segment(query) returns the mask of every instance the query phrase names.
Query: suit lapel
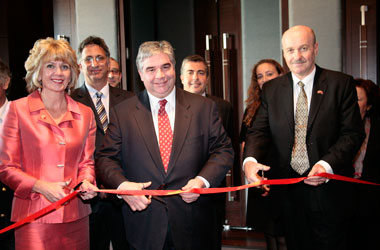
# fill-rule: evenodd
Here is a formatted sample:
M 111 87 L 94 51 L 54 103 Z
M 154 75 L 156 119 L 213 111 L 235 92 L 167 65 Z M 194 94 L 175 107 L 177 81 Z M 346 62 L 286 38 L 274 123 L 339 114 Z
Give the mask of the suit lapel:
M 136 111 L 134 115 L 140 131 L 142 137 L 144 141 L 145 145 L 149 152 L 156 166 L 161 173 L 165 175 L 164 167 L 162 161 L 159 149 L 157 138 L 154 127 L 150 105 L 149 98 L 145 89 L 144 91 L 138 94 L 137 96 L 139 100 L 136 105 Z
M 88 91 L 85 84 L 84 84 L 79 88 L 78 95 L 78 101 L 90 107 L 92 110 L 94 114 L 97 126 L 97 129 L 103 133 L 104 133 L 103 127 L 97 112 L 96 109 L 96 108 Z
M 309 132 L 318 112 L 319 109 L 323 99 L 326 93 L 327 88 L 327 84 L 326 79 L 324 76 L 322 69 L 317 66 L 316 67 L 316 73 L 314 79 L 312 94 L 312 98 L 311 99 L 309 115 L 308 120 L 308 132 Z
M 109 107 L 110 109 L 120 102 L 118 99 L 119 99 L 120 95 L 120 93 L 114 90 L 116 89 L 110 86 L 109 89 Z
M 170 159 L 168 167 L 168 176 L 173 170 L 176 162 L 182 150 L 187 134 L 192 116 L 192 113 L 189 111 L 190 105 L 185 98 L 183 91 L 177 88 L 176 89 L 176 101 L 175 120 L 172 147 Z
M 289 74 L 285 76 L 285 81 L 281 81 L 281 96 L 283 96 L 282 101 L 282 106 L 284 111 L 287 118 L 288 123 L 290 131 L 294 134 L 294 118 L 293 89 L 293 81 L 291 76 L 291 72 Z

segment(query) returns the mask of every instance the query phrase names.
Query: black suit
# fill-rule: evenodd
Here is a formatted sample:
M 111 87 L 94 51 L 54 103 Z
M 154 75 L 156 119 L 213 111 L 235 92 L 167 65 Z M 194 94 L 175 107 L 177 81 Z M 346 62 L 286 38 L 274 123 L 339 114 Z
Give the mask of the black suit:
M 213 240 L 215 244 L 213 249 L 221 249 L 222 234 L 223 226 L 225 219 L 225 211 L 226 193 L 222 193 L 218 194 L 211 195 L 214 197 L 215 212 L 214 214 L 215 218 L 214 227 L 208 227 L 214 231 L 214 236 Z M 206 97 L 214 101 L 218 108 L 219 114 L 222 120 L 223 126 L 231 140 L 234 140 L 233 133 L 233 108 L 231 103 L 221 98 L 214 96 L 206 95 Z M 221 187 L 226 187 L 226 178 L 222 182 Z
M 354 224 L 352 234 L 350 238 L 352 241 L 351 248 L 352 250 L 357 249 L 365 250 L 378 249 L 380 244 L 378 237 L 380 234 L 380 187 L 360 184 L 355 184 L 357 200 L 354 218 Z M 373 107 L 367 112 L 370 119 L 370 130 L 364 159 L 363 160 L 363 166 L 361 179 L 367 181 L 378 183 L 380 183 L 380 116 L 378 106 Z
M 165 173 L 161 158 L 151 112 L 149 98 L 146 90 L 116 106 L 111 113 L 111 122 L 102 147 L 97 156 L 96 166 L 97 173 L 103 181 L 113 188 L 117 188 L 123 181 L 142 182 L 153 181 L 149 189 L 155 189 L 164 183 L 169 190 L 181 189 L 189 180 L 198 176 L 204 177 L 212 187 L 218 186 L 233 163 L 233 151 L 231 142 L 222 126 L 215 103 L 201 96 L 190 93 L 177 88 L 176 93 L 175 119 L 172 149 L 167 173 Z M 128 240 L 132 247 L 139 250 L 148 249 L 163 249 L 166 234 L 169 226 L 175 249 L 210 249 L 211 242 L 209 240 L 210 231 L 208 227 L 212 212 L 212 205 L 207 195 L 202 195 L 193 203 L 185 203 L 179 195 L 172 196 L 162 197 L 165 201 L 166 205 L 153 199 L 151 204 L 142 212 L 133 212 L 126 203 L 123 210 Z
M 218 108 L 219 114 L 222 120 L 223 126 L 226 131 L 228 135 L 232 140 L 233 136 L 233 109 L 232 104 L 225 100 L 221 98 L 214 96 L 206 95 L 206 97 L 214 101 L 216 104 Z
M 364 138 L 364 133 L 357 102 L 357 97 L 352 77 L 336 72 L 323 69 L 317 67 L 314 80 L 308 120 L 306 142 L 310 168 L 304 175 L 305 177 L 311 169 L 320 159 L 330 164 L 334 173 L 341 175 L 352 176 L 353 172 L 352 161 Z M 285 235 L 289 249 L 348 249 L 344 242 L 347 231 L 348 221 L 353 206 L 351 198 L 353 185 L 337 181 L 330 180 L 329 182 L 316 187 L 302 183 L 284 186 L 278 206 L 284 205 L 287 220 L 284 226 Z M 274 150 L 273 161 L 271 166 L 274 178 L 300 177 L 290 166 L 291 156 L 294 140 L 294 115 L 293 92 L 293 81 L 290 73 L 283 76 L 270 81 L 263 86 L 262 97 L 262 102 L 252 126 L 248 131 L 244 156 L 254 156 L 259 162 L 264 160 L 269 149 Z
M 119 202 L 113 195 L 108 195 L 107 199 L 101 199 L 97 197 L 91 200 L 91 204 L 92 212 L 90 216 L 90 246 L 92 250 L 102 250 L 109 249 L 110 240 L 112 241 L 113 249 L 118 250 L 116 249 L 125 250 L 127 247 L 127 243 L 125 237 L 125 233 L 122 216 L 120 200 Z M 71 97 L 75 100 L 90 107 L 94 113 L 97 126 L 96 137 L 96 153 L 99 149 L 105 134 L 94 104 L 84 83 L 81 87 L 73 91 Z M 109 86 L 109 110 L 117 104 L 130 97 L 133 96 L 133 93 Z M 102 183 L 97 179 L 97 183 L 99 187 Z
M 10 220 L 11 216 L 12 205 L 13 195 L 14 192 L 7 186 L 0 182 L 0 229 L 2 229 L 12 224 Z M 9 250 L 15 249 L 15 245 L 14 230 L 11 230 L 5 233 L 1 234 L 0 235 L 0 249 Z

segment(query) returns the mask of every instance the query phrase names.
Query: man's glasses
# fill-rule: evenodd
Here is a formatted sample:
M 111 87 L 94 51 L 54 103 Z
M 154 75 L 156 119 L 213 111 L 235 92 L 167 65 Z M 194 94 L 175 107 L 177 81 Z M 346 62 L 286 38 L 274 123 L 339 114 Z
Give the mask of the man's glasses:
M 104 56 L 98 55 L 100 56 L 92 57 L 89 56 L 85 58 L 82 60 L 86 63 L 85 64 L 89 65 L 93 64 L 94 60 L 99 64 L 104 64 L 106 61 L 106 57 Z
M 115 74 L 120 74 L 120 71 L 117 69 L 113 69 L 109 71 L 110 73 Z

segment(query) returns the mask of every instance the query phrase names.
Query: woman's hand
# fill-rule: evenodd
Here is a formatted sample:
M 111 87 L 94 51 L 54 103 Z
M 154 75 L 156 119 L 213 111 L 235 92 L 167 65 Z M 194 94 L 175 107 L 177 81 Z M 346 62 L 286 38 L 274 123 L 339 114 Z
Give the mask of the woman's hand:
M 36 192 L 41 194 L 52 203 L 57 201 L 63 198 L 69 194 L 71 189 L 67 188 L 71 181 L 71 178 L 70 180 L 61 182 L 49 182 L 41 180 L 37 180 L 34 185 L 32 189 L 32 191 Z

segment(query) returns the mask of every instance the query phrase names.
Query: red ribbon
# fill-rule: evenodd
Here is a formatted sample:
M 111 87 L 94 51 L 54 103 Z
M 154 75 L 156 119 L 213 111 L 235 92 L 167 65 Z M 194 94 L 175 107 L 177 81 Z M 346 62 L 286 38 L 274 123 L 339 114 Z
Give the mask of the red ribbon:
M 43 216 L 53 211 L 54 210 L 56 210 L 65 205 L 65 203 L 77 196 L 78 192 L 79 191 L 74 191 L 74 192 L 70 194 L 58 201 L 53 203 L 52 204 L 37 212 L 13 224 L 1 230 L 0 229 L 0 234 L 1 234 L 13 229 L 25 224 L 33 221 L 38 218 Z
M 207 194 L 218 193 L 231 192 L 245 189 L 262 185 L 283 185 L 294 184 L 302 181 L 310 177 L 302 177 L 298 178 L 282 179 L 264 180 L 244 185 L 234 187 L 212 188 L 196 188 L 189 190 L 185 191 L 181 190 L 118 190 L 102 189 L 97 192 L 123 195 L 144 195 L 165 196 L 174 195 L 182 193 L 190 193 Z M 75 191 L 62 199 L 35 213 L 5 228 L 0 230 L 0 234 L 4 233 L 10 230 L 18 227 L 24 224 L 28 223 L 53 211 L 56 210 L 65 205 L 65 203 L 76 197 L 79 191 Z M 325 178 L 343 181 L 348 182 L 364 184 L 371 185 L 380 186 L 380 184 L 353 178 L 337 175 L 325 173 L 322 173 L 314 176 L 326 177 Z

